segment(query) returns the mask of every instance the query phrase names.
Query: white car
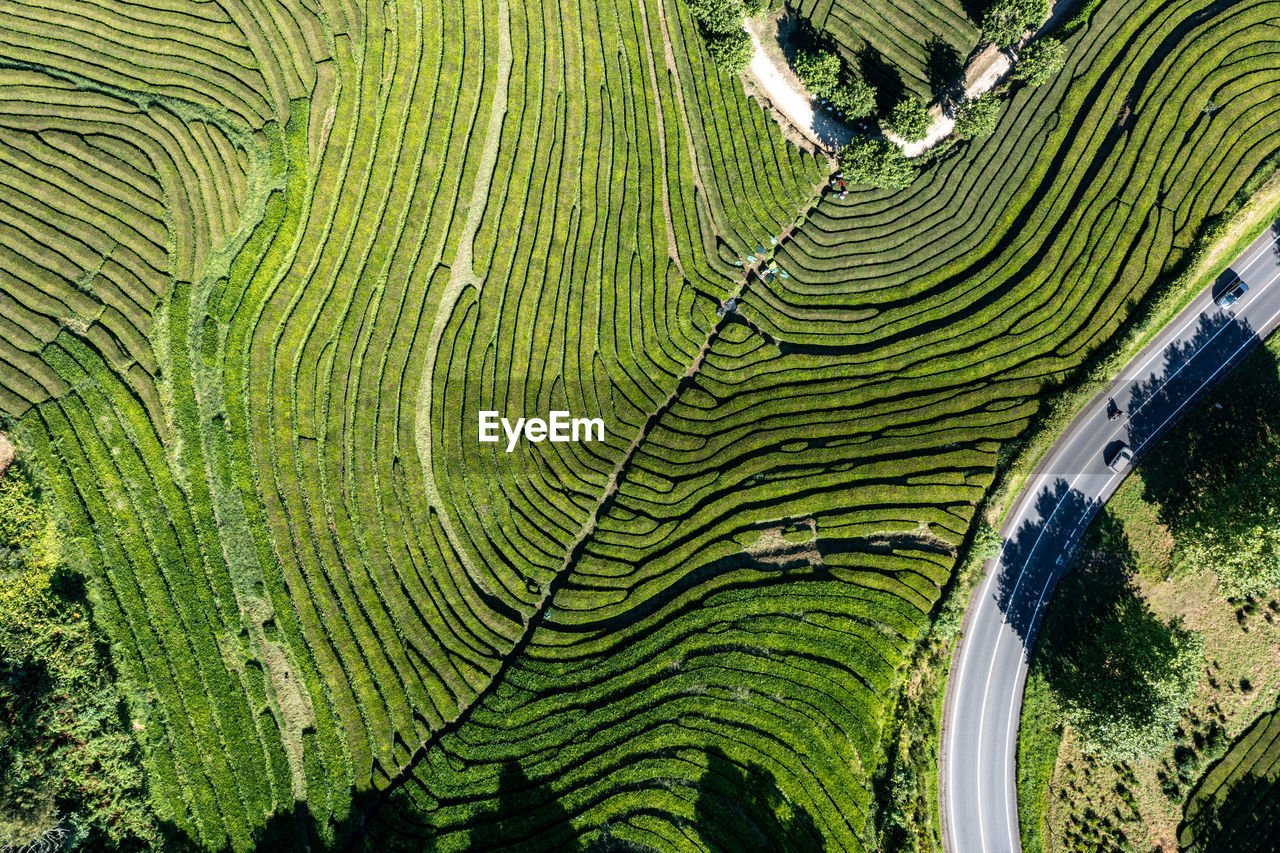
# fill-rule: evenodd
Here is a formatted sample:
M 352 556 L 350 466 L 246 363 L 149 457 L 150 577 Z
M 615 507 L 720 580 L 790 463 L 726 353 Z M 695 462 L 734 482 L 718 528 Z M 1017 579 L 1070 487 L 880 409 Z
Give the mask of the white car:
M 1106 461 L 1107 466 L 1114 471 L 1120 471 L 1130 464 L 1133 458 L 1133 453 L 1131 449 L 1127 444 L 1122 442 L 1112 453 L 1110 459 Z

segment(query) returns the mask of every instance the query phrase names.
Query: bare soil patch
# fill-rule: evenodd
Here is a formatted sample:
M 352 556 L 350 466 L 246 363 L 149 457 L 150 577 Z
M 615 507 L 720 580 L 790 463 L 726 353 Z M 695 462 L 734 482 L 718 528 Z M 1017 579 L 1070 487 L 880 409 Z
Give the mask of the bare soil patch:
M 11 443 L 3 433 L 0 433 L 0 479 L 4 476 L 14 460 L 14 449 Z

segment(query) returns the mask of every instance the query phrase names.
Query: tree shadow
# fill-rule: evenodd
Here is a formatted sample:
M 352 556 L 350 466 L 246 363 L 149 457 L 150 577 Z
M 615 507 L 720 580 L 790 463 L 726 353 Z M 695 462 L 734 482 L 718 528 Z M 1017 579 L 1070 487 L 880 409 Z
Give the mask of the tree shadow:
M 428 853 L 436 849 L 438 828 L 421 818 L 416 806 L 395 803 L 395 794 L 369 789 L 354 794 L 347 820 L 326 827 L 323 839 L 305 802 L 297 802 L 293 811 L 274 814 L 252 834 L 257 853 L 328 853 L 356 851 L 363 853 Z M 467 853 L 572 853 L 583 849 L 565 808 L 546 781 L 532 781 L 517 761 L 505 761 L 497 771 L 497 792 L 488 798 L 492 805 L 478 812 L 464 825 L 468 833 Z M 165 850 L 195 851 L 204 849 L 170 823 L 162 826 Z M 447 829 L 452 836 L 460 827 L 452 826 Z
M 568 813 L 560 803 L 558 797 L 544 781 L 535 782 L 528 777 L 517 761 L 505 762 L 499 774 L 497 799 L 494 807 L 481 813 L 472 825 L 469 850 L 473 853 L 489 853 L 493 851 L 575 851 L 580 849 L 576 833 L 571 824 Z
M 962 60 L 954 46 L 935 37 L 926 44 L 925 74 L 932 97 L 948 112 L 953 110 L 963 96 L 963 78 L 964 70 Z
M 263 825 L 253 831 L 254 849 L 257 853 L 285 853 L 289 851 L 302 851 L 306 853 L 320 853 L 337 848 L 321 841 L 306 802 L 296 801 L 292 810 L 273 813 Z M 203 853 L 209 849 L 198 843 L 169 821 L 160 823 L 160 833 L 163 840 L 162 849 L 168 853 Z M 221 853 L 230 853 L 235 848 L 229 843 L 220 848 Z
M 813 25 L 809 19 L 787 6 L 778 21 L 777 32 L 784 54 L 789 63 L 794 64 L 797 54 L 801 51 L 813 52 L 833 49 L 829 39 Z
M 1090 526 L 1086 538 L 1086 547 L 1108 551 L 1129 566 L 1137 566 L 1138 556 L 1134 551 L 1122 521 L 1105 506 L 1098 517 Z
M 986 8 L 993 4 L 996 0 L 961 0 L 961 4 L 970 22 L 976 27 L 981 28 L 983 14 Z
M 1083 709 L 1097 719 L 1105 719 L 1132 732 L 1152 726 L 1165 701 L 1155 683 L 1159 675 L 1173 670 L 1183 653 L 1183 627 L 1164 621 L 1149 609 L 1133 582 L 1133 566 L 1112 554 L 1094 552 L 1063 579 L 1056 594 L 1054 608 L 1046 620 L 1042 662 L 1045 679 L 1065 706 Z
M 825 147 L 832 150 L 842 149 L 852 139 L 853 132 L 849 125 L 838 119 L 815 122 L 814 131 L 820 143 Z M 864 120 L 859 119 L 852 122 L 855 127 L 861 124 Z
M 736 853 L 740 851 L 756 851 L 774 853 L 806 853 L 823 849 L 823 839 L 811 815 L 789 802 L 782 794 L 772 773 L 756 764 L 739 765 L 718 748 L 712 747 L 707 751 L 708 765 L 698 784 L 698 798 L 695 804 L 696 831 L 708 850 Z
M 1250 774 L 1236 781 L 1225 797 L 1200 807 L 1193 817 L 1185 817 L 1178 830 L 1179 847 L 1187 853 L 1218 853 L 1225 850 L 1234 853 L 1273 853 L 1280 850 L 1280 787 L 1275 780 Z M 1194 795 L 1188 801 L 1188 808 L 1196 801 Z
M 1074 549 L 1076 533 L 1082 533 L 1095 506 L 1081 491 L 1071 488 L 1067 480 L 1060 477 L 1039 491 L 1034 500 L 1033 512 L 1006 541 L 995 585 L 994 596 L 998 606 L 1017 635 L 1028 648 L 1033 644 L 1040 616 L 1060 577 L 1070 565 L 1069 552 Z
M 906 88 L 901 74 L 896 67 L 887 62 L 874 46 L 866 43 L 856 54 L 856 68 L 863 79 L 875 87 L 877 94 L 876 98 L 877 114 L 886 115 L 906 94 Z
M 1134 382 L 1130 394 L 1130 444 L 1147 441 L 1161 427 L 1170 403 L 1165 398 L 1184 399 L 1195 393 L 1197 387 L 1214 378 L 1210 373 L 1228 358 L 1242 362 L 1232 372 L 1232 382 L 1209 390 L 1201 404 L 1186 414 L 1177 429 L 1177 445 L 1151 455 L 1138 470 L 1145 499 L 1159 507 L 1161 521 L 1175 528 L 1192 506 L 1205 497 L 1229 497 L 1231 490 L 1254 470 L 1264 454 L 1273 453 L 1280 436 L 1280 364 L 1266 347 L 1249 347 L 1257 338 L 1249 324 L 1216 311 L 1202 316 L 1193 342 L 1166 350 L 1161 375 Z M 1191 355 L 1209 354 L 1203 366 L 1188 363 Z M 1247 357 L 1232 355 L 1242 350 L 1250 353 Z M 1175 380 L 1165 378 L 1181 368 Z

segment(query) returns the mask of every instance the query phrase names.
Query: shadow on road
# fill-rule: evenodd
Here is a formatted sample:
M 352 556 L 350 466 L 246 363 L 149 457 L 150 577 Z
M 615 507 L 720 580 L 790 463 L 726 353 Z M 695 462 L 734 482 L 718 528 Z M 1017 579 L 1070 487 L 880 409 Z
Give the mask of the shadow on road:
M 1037 617 L 1042 599 L 1047 600 L 1057 579 L 1069 563 L 1069 558 L 1057 559 L 1064 553 L 1057 547 L 1076 534 L 1082 534 L 1087 524 L 1080 522 L 1090 510 L 1090 500 L 1079 490 L 1070 488 L 1066 480 L 1059 479 L 1036 495 L 1032 518 L 1024 521 L 1005 545 L 994 594 L 998 605 L 1025 646 L 1033 644 L 1038 623 Z
M 1083 414 L 1066 436 L 1097 436 L 1096 448 L 1085 447 L 1071 455 L 1071 442 L 1060 442 L 1049 461 L 1049 481 L 1031 500 L 1030 509 L 1006 542 L 991 594 L 1025 647 L 1034 644 L 1039 618 L 1057 583 L 1068 568 L 1094 514 L 1102 505 L 1097 499 L 1100 489 L 1117 484 L 1105 463 L 1124 442 L 1139 456 L 1188 411 L 1188 404 L 1229 373 L 1260 340 L 1248 320 L 1211 308 L 1200 316 L 1191 338 L 1171 343 L 1140 377 L 1113 385 L 1110 395 L 1126 414 L 1123 422 L 1112 425 L 1103 406 Z M 1176 489 L 1166 473 L 1163 489 Z M 1280 378 L 1273 387 L 1280 401 Z

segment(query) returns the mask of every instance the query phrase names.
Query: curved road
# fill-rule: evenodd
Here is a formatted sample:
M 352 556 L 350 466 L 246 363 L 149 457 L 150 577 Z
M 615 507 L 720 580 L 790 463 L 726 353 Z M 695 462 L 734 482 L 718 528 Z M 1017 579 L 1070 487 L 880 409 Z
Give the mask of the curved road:
M 951 853 L 1013 853 L 1021 850 L 1015 784 L 1016 741 L 1030 650 L 1057 580 L 1070 567 L 1072 554 L 1092 518 L 1129 471 L 1111 472 L 1104 463 L 1103 452 L 1125 441 L 1139 457 L 1188 408 L 1188 404 L 1222 377 L 1280 322 L 1280 220 L 1265 231 L 1208 290 L 1202 293 L 1126 366 L 1107 392 L 1100 394 L 1074 420 L 1036 468 L 1001 530 L 1005 543 L 967 608 L 961 644 L 947 683 L 940 767 L 940 799 L 945 847 Z M 1211 297 L 1227 289 L 1237 276 L 1250 286 L 1246 294 L 1227 312 L 1216 308 Z M 1105 411 L 1108 395 L 1128 414 L 1110 421 Z

